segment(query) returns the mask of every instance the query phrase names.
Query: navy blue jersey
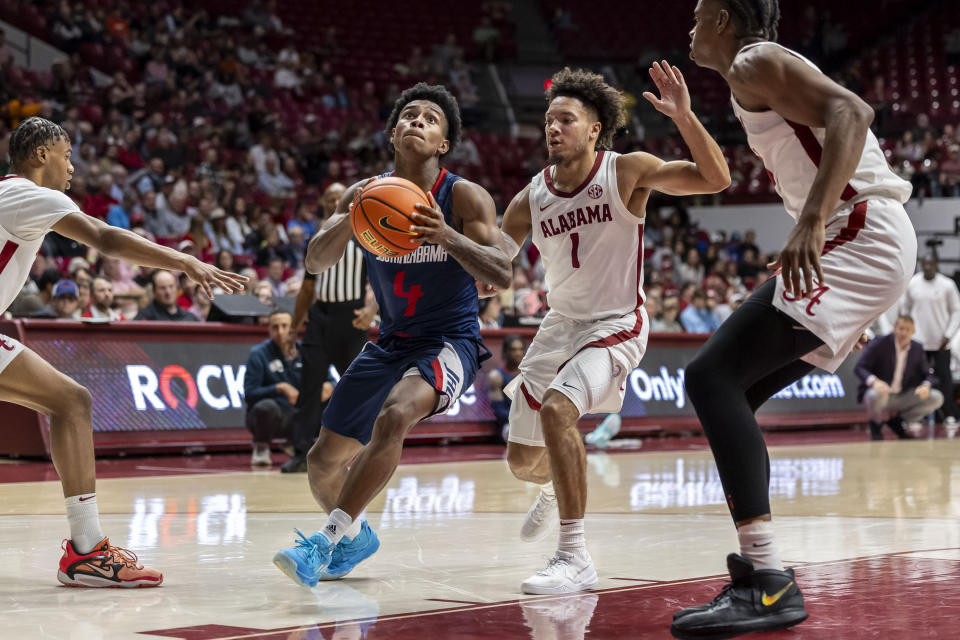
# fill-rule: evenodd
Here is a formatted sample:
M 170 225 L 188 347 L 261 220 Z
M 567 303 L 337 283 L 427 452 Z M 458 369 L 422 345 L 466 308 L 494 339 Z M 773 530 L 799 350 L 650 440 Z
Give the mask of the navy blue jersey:
M 439 245 L 425 242 L 416 251 L 401 257 L 391 258 L 376 256 L 368 251 L 364 252 L 369 280 L 380 308 L 380 336 L 471 338 L 480 341 L 478 314 L 478 295 L 474 278 L 451 256 Z M 453 186 L 461 177 L 442 169 L 432 191 L 448 225 L 454 228 L 453 205 Z

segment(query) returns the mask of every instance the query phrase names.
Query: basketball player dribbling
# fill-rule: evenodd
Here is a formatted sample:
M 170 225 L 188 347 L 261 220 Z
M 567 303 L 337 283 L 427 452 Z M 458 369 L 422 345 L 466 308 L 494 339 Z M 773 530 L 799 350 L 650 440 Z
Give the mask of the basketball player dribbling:
M 307 586 L 342 577 L 379 548 L 379 541 L 361 514 L 392 477 L 400 458 L 404 437 L 421 419 L 445 412 L 474 379 L 480 363 L 489 356 L 479 334 L 477 282 L 508 288 L 512 274 L 510 261 L 503 251 L 493 198 L 482 188 L 440 167 L 440 160 L 460 140 L 461 124 L 457 101 L 444 87 L 419 84 L 402 92 L 385 127 L 394 149 L 395 176 L 411 180 L 429 195 L 432 206 L 419 205 L 411 230 L 422 235 L 422 247 L 401 258 L 380 258 L 365 250 L 368 277 L 382 316 L 378 343 L 367 343 L 339 381 L 322 417 L 321 433 L 308 454 L 308 478 L 315 500 L 329 515 L 326 525 L 308 538 L 301 533 L 294 547 L 277 552 L 273 562 L 296 583 Z M 350 207 L 356 193 L 368 180 L 353 184 L 344 194 L 336 211 L 309 242 L 305 263 L 311 273 L 321 273 L 340 259 L 351 236 Z
M 598 577 L 585 543 L 586 457 L 576 421 L 586 413 L 618 412 L 622 405 L 625 381 L 643 356 L 649 329 L 642 298 L 643 230 L 646 203 L 652 189 L 675 195 L 718 192 L 729 186 L 729 172 L 721 151 L 691 111 L 689 93 L 678 68 L 655 62 L 649 72 L 661 95 L 643 94 L 657 109 L 674 120 L 695 160 L 666 162 L 644 152 L 622 155 L 609 151 L 615 131 L 625 122 L 623 96 L 597 74 L 568 68 L 555 74 L 546 95 L 545 131 L 549 164 L 508 206 L 501 226 L 508 252 L 514 256 L 530 233 L 543 258 L 550 309 L 521 363 L 520 373 L 505 389 L 512 397 L 508 451 L 509 466 L 516 477 L 542 486 L 521 530 L 523 540 L 543 539 L 560 517 L 559 547 L 547 566 L 522 583 L 524 593 L 547 594 L 582 591 L 596 584 Z
M 746 633 L 782 629 L 802 622 L 807 616 L 792 570 L 785 570 L 772 532 L 769 498 L 769 458 L 753 412 L 772 395 L 818 366 L 833 372 L 858 343 L 863 330 L 900 298 L 916 266 L 917 238 L 903 207 L 911 192 L 911 186 L 892 173 L 869 126 L 874 112 L 861 99 L 829 79 L 803 57 L 775 43 L 779 9 L 777 0 L 700 0 L 695 10 L 690 57 L 699 65 L 719 72 L 731 87 L 733 110 L 742 122 L 750 146 L 762 159 L 795 224 L 779 257 L 779 274 L 763 284 L 711 337 L 685 371 L 686 388 L 713 450 L 730 511 L 738 529 L 740 553 L 727 556 L 731 581 L 712 602 L 675 613 L 672 633 L 679 638 L 727 638 Z
M 142 265 L 184 271 L 210 298 L 215 285 L 228 292 L 242 290 L 246 278 L 222 271 L 174 250 L 154 244 L 129 231 L 110 226 L 83 213 L 65 193 L 73 173 L 70 139 L 60 126 L 42 118 L 34 117 L 22 121 L 10 136 L 9 149 L 12 173 L 0 179 L 0 314 L 7 309 L 21 289 L 47 232 L 51 230 L 97 249 L 102 253 Z M 0 399 L 49 415 L 51 456 L 62 484 L 71 536 L 64 543 L 58 574 L 59 582 L 74 587 L 153 587 L 163 582 L 161 572 L 142 565 L 131 551 L 111 544 L 101 530 L 95 491 L 95 465 L 90 393 L 15 339 L 0 334 Z

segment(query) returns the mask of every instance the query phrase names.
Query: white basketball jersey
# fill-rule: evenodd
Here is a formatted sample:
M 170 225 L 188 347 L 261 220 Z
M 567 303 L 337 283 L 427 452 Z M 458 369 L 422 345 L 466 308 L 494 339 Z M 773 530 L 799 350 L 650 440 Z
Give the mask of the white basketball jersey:
M 786 210 L 794 219 L 798 218 L 812 186 L 820 163 L 825 132 L 825 128 L 813 128 L 787 120 L 773 110 L 754 112 L 743 109 L 731 94 L 732 108 L 743 125 L 750 147 L 763 163 L 785 205 Z M 911 195 L 911 185 L 894 174 L 888 164 L 873 132 L 868 130 L 866 139 L 859 163 L 834 210 L 847 206 L 848 202 L 863 201 L 871 196 L 892 198 L 904 204 Z M 799 58 L 815 69 L 819 70 L 814 64 L 801 55 L 773 42 L 759 42 L 742 47 L 740 53 L 757 46 L 765 45 L 776 46 Z
M 25 283 L 32 265 L 45 235 L 54 224 L 67 214 L 80 211 L 76 204 L 64 193 L 40 186 L 28 179 L 16 176 L 0 177 L 0 313 L 6 311 Z
M 621 200 L 617 185 L 616 161 L 619 154 L 601 150 L 597 152 L 595 164 L 584 182 L 572 192 L 561 192 L 553 186 L 550 166 L 532 179 L 529 194 L 533 241 L 540 252 L 544 264 L 548 303 L 552 309 L 569 318 L 585 320 L 596 320 L 619 316 L 632 312 L 643 304 L 642 289 L 643 227 L 644 219 L 634 216 Z

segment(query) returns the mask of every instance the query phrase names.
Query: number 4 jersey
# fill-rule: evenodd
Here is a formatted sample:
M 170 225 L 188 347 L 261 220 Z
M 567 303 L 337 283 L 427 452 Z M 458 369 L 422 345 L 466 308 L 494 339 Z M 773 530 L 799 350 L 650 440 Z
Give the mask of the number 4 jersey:
M 478 314 L 478 296 L 474 278 L 451 256 L 439 245 L 426 242 L 410 254 L 396 258 L 377 257 L 365 250 L 364 257 L 367 265 L 368 277 L 380 308 L 381 323 L 380 336 L 470 338 L 480 341 Z M 453 213 L 453 187 L 460 177 L 443 169 L 431 191 L 444 215 L 447 224 L 456 229 Z
M 643 219 L 632 214 L 622 202 L 617 185 L 616 161 L 619 154 L 609 151 L 599 150 L 590 174 L 573 192 L 563 192 L 554 187 L 549 166 L 532 179 L 529 194 L 533 241 L 539 250 L 544 263 L 548 302 L 551 309 L 569 318 L 581 320 L 598 320 L 626 315 L 642 305 L 643 251 Z
M 62 192 L 43 187 L 26 178 L 8 175 L 0 179 L 0 313 L 5 312 L 25 283 L 37 253 L 47 232 L 65 215 L 80 211 L 76 204 Z

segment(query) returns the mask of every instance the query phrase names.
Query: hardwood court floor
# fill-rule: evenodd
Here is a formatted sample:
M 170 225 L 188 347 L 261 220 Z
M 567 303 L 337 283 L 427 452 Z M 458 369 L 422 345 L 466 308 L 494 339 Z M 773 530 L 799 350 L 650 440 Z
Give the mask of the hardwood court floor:
M 708 450 L 692 450 L 590 455 L 587 541 L 601 578 L 594 592 L 556 597 L 523 596 L 518 586 L 552 554 L 555 537 L 531 546 L 518 541 L 518 529 L 536 490 L 513 479 L 502 460 L 405 464 L 369 509 L 370 523 L 381 537 L 382 549 L 346 579 L 309 590 L 295 586 L 270 563 L 274 551 L 293 544 L 295 526 L 309 534 L 325 522 L 311 499 L 304 475 L 283 475 L 275 471 L 176 474 L 176 461 L 164 466 L 163 476 L 101 479 L 97 488 L 105 533 L 166 573 L 163 587 L 130 591 L 68 589 L 55 582 L 59 545 L 67 531 L 59 485 L 53 481 L 0 483 L 0 611 L 0 638 L 246 640 L 469 639 L 600 640 L 618 638 L 668 638 L 671 615 L 678 608 L 712 597 L 725 581 L 724 555 L 736 549 L 736 538 Z M 771 489 L 778 540 L 807 598 L 810 619 L 796 629 L 766 638 L 955 638 L 960 598 L 960 440 L 937 439 L 771 447 Z

